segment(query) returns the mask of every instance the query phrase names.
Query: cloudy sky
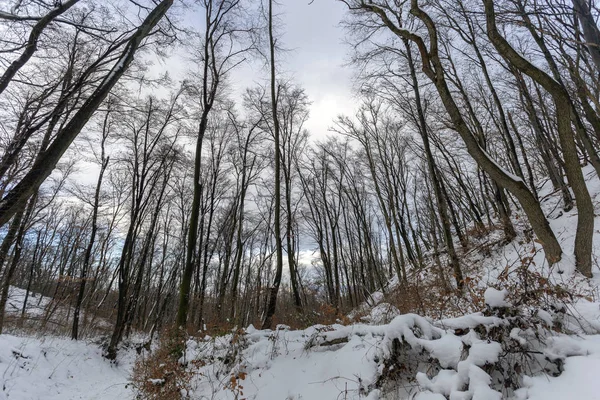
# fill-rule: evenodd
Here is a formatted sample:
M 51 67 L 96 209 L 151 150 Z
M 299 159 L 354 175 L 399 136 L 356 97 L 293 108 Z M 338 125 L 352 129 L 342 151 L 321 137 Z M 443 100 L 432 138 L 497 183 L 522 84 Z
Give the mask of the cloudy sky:
M 345 5 L 336 0 L 314 0 L 311 5 L 309 0 L 279 0 L 274 10 L 281 22 L 279 43 L 287 50 L 277 55 L 279 66 L 278 73 L 303 87 L 312 102 L 309 119 L 305 127 L 310 131 L 312 140 L 318 140 L 327 134 L 334 118 L 341 114 L 353 114 L 356 102 L 352 94 L 352 68 L 345 65 L 347 61 L 348 47 L 344 42 L 344 31 L 339 24 L 347 11 Z M 264 83 L 268 73 L 262 61 L 255 61 L 243 65 L 233 71 L 230 83 L 235 95 L 241 97 L 247 88 Z M 153 74 L 159 75 L 168 70 L 176 82 L 184 78 L 188 65 L 183 61 L 189 57 L 176 51 L 166 59 L 156 59 L 152 68 Z M 81 162 L 79 175 L 84 182 L 95 183 L 98 166 L 94 163 Z M 186 23 L 197 28 L 202 20 L 201 11 L 183 17 Z M 165 88 L 163 95 L 169 93 Z
M 309 0 L 279 0 L 279 5 L 275 8 L 282 22 L 280 42 L 283 47 L 289 51 L 278 55 L 280 70 L 286 77 L 290 77 L 304 89 L 312 102 L 309 120 L 306 125 L 313 140 L 318 140 L 325 135 L 333 120 L 339 114 L 350 114 L 354 112 L 356 103 L 352 93 L 352 68 L 344 65 L 347 61 L 348 48 L 344 41 L 344 31 L 339 25 L 347 9 L 342 3 L 334 0 L 314 0 L 311 5 Z M 235 72 L 234 82 L 235 90 L 240 92 L 254 83 L 264 82 L 265 70 L 261 63 L 254 63 Z M 311 266 L 314 261 L 320 261 L 318 252 L 314 251 L 313 244 L 302 243 L 298 261 L 305 266 Z
M 351 69 L 343 66 L 347 58 L 348 47 L 343 43 L 344 31 L 338 24 L 346 11 L 345 5 L 340 2 L 331 0 L 316 0 L 311 4 L 306 0 L 283 0 L 280 7 L 284 9 L 282 17 L 285 25 L 284 45 L 293 50 L 286 56 L 285 61 L 299 82 L 306 90 L 313 103 L 311 110 L 311 119 L 307 127 L 314 135 L 319 136 L 330 126 L 332 119 L 340 113 L 347 113 L 352 111 L 354 103 L 351 92 Z
M 282 23 L 280 43 L 287 51 L 277 56 L 281 73 L 303 87 L 312 102 L 309 120 L 306 125 L 314 141 L 318 140 L 326 134 L 334 118 L 340 114 L 353 114 L 356 102 L 352 94 L 352 69 L 344 65 L 347 61 L 348 48 L 344 41 L 344 31 L 339 25 L 346 11 L 345 5 L 335 0 L 314 0 L 311 5 L 309 0 L 279 0 L 276 10 Z M 234 93 L 241 96 L 246 88 L 264 82 L 267 72 L 261 62 L 253 62 L 234 71 L 231 84 Z M 168 69 L 176 81 L 183 78 L 187 66 L 182 62 L 186 55 L 174 53 L 171 58 L 157 62 L 154 66 L 156 72 L 161 73 Z M 77 181 L 92 184 L 96 182 L 98 167 L 96 163 L 80 162 Z M 319 255 L 309 246 L 303 245 L 304 249 L 300 252 L 300 262 L 308 266 Z M 186 17 L 186 22 L 195 25 L 200 15 L 193 14 Z
M 312 103 L 310 117 L 306 127 L 314 138 L 319 138 L 326 134 L 334 118 L 341 113 L 351 114 L 355 108 L 352 93 L 352 72 L 350 67 L 344 65 L 347 60 L 348 48 L 344 43 L 344 30 L 338 25 L 347 9 L 341 2 L 333 0 L 314 0 L 311 5 L 309 0 L 280 0 L 275 9 L 282 23 L 280 43 L 287 51 L 278 55 L 280 70 L 287 78 L 291 78 L 305 89 Z M 233 76 L 235 91 L 241 93 L 245 88 L 263 80 L 266 72 L 259 62 L 237 70 Z
M 278 64 L 278 74 L 286 79 L 291 79 L 304 88 L 312 103 L 310 117 L 306 127 L 314 138 L 319 138 L 326 134 L 334 118 L 341 113 L 350 114 L 354 112 L 356 102 L 352 94 L 352 68 L 346 65 L 349 48 L 344 42 L 344 31 L 339 25 L 347 10 L 346 5 L 336 0 L 307 0 L 276 0 L 275 13 L 280 21 L 278 44 L 286 50 L 276 55 Z M 269 75 L 263 60 L 254 60 L 237 67 L 233 72 L 229 83 L 235 95 L 242 96 L 246 88 L 259 84 L 264 84 Z M 187 55 L 175 52 L 171 58 L 158 63 L 155 67 L 157 72 L 162 72 L 166 67 L 170 72 L 172 77 L 179 79 L 185 75 L 186 63 L 181 62 Z M 202 11 L 198 10 L 184 17 L 185 23 L 197 29 L 202 23 Z

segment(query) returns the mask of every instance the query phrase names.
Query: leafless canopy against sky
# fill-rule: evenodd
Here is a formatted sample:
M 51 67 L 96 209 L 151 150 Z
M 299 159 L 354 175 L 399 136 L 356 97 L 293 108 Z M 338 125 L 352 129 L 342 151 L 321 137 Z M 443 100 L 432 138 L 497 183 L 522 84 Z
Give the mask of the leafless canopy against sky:
M 348 48 L 344 44 L 344 31 L 339 24 L 346 10 L 343 3 L 331 0 L 315 0 L 311 4 L 310 0 L 280 0 L 277 12 L 282 23 L 280 28 L 282 45 L 287 51 L 280 53 L 280 72 L 304 88 L 312 103 L 309 120 L 306 125 L 313 138 L 317 139 L 324 136 L 333 119 L 341 113 L 350 114 L 354 111 L 351 86 L 351 68 L 346 65 Z M 236 93 L 242 94 L 246 88 L 260 82 L 264 74 L 263 66 L 259 61 L 252 64 L 247 64 L 233 71 L 232 78 L 230 83 Z
M 330 0 L 315 0 L 310 4 L 309 0 L 281 0 L 282 18 L 284 25 L 284 45 L 291 50 L 286 57 L 285 66 L 306 90 L 308 95 L 313 102 L 310 119 L 307 127 L 313 136 L 318 137 L 324 134 L 333 119 L 340 113 L 348 113 L 354 110 L 351 91 L 351 69 L 342 65 L 346 62 L 347 47 L 343 45 L 344 31 L 339 25 L 345 11 L 344 3 Z

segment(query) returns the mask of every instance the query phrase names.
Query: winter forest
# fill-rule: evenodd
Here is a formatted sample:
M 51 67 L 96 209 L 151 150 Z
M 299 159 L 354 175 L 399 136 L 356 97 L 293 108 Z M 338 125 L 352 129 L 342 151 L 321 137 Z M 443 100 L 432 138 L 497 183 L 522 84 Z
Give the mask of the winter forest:
M 0 400 L 71 399 L 344 399 L 389 400 L 600 399 L 600 235 L 594 225 L 600 201 L 600 3 L 589 0 L 0 0 Z M 305 49 L 328 52 L 320 62 L 307 62 Z M 322 92 L 340 92 L 329 105 L 320 100 Z M 303 86 L 306 75 L 319 84 Z M 340 80 L 324 71 L 333 66 Z M 334 49 L 317 50 L 327 41 Z

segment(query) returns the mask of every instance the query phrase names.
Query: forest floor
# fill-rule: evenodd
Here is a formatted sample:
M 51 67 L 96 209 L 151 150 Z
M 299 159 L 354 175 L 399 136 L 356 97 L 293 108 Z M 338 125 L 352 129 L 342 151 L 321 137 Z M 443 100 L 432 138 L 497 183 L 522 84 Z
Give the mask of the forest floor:
M 135 351 L 122 351 L 118 365 L 113 365 L 102 357 L 102 351 L 98 343 L 90 341 L 73 341 L 67 338 L 51 337 L 32 337 L 3 334 L 0 338 L 0 380 L 2 384 L 0 400 L 31 400 L 110 399 L 126 399 L 135 398 L 130 387 L 129 377 L 135 358 Z
M 594 237 L 594 278 L 587 280 L 575 274 L 573 258 L 566 257 L 558 264 L 548 267 L 539 244 L 528 239 L 523 217 L 515 213 L 513 217 L 519 232 L 517 239 L 507 245 L 498 245 L 499 231 L 484 237 L 463 254 L 462 259 L 469 281 L 464 295 L 450 306 L 436 310 L 430 307 L 419 314 L 401 314 L 391 300 L 399 290 L 397 282 L 392 282 L 385 294 L 379 293 L 353 313 L 354 325 L 316 325 L 303 330 L 294 330 L 281 324 L 276 330 L 258 330 L 251 326 L 220 337 L 191 338 L 187 341 L 183 358 L 189 377 L 181 387 L 192 399 L 253 399 L 276 400 L 349 399 L 488 400 L 506 398 L 539 400 L 566 399 L 600 399 L 600 305 L 599 286 L 600 233 Z M 69 399 L 134 399 L 135 389 L 131 377 L 137 355 L 133 345 L 121 351 L 116 364 L 105 360 L 98 341 L 74 341 L 58 337 L 35 337 L 18 332 L 0 335 L 0 400 Z M 559 195 L 548 192 L 547 184 L 539 193 L 553 228 L 568 253 L 572 251 L 577 217 L 575 211 L 562 212 Z M 591 169 L 585 168 L 589 188 L 596 206 L 596 215 L 600 215 L 600 182 Z M 7 306 L 8 313 L 20 312 L 22 292 L 14 288 Z M 156 371 L 146 380 L 159 391 L 170 375 Z M 41 299 L 28 314 L 39 316 L 46 300 Z M 424 272 L 420 279 L 426 281 L 429 277 Z M 143 351 L 142 357 L 152 357 Z
M 51 332 L 53 327 L 65 320 L 60 316 L 65 310 L 53 305 L 50 298 L 32 294 L 27 299 L 25 319 L 29 328 L 11 328 L 11 334 L 0 334 L 0 400 L 25 400 L 102 399 L 126 399 L 133 398 L 129 377 L 136 357 L 136 351 L 132 348 L 121 351 L 118 364 L 111 364 L 102 355 L 102 350 L 98 340 L 73 341 L 68 338 L 54 335 L 32 335 L 30 325 L 47 320 Z M 25 298 L 25 290 L 11 286 L 6 307 L 6 319 L 20 318 Z

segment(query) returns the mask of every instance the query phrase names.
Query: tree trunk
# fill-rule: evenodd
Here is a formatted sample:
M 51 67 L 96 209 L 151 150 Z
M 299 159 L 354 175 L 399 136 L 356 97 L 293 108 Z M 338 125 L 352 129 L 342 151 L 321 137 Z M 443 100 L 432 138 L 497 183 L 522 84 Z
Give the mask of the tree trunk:
M 439 213 L 442 224 L 442 229 L 450 263 L 456 283 L 458 289 L 462 291 L 464 280 L 461 267 L 455 249 L 451 231 L 448 213 L 448 206 L 446 197 L 442 192 L 441 183 L 438 178 L 437 174 L 437 170 L 429 141 L 428 132 L 428 128 L 421 102 L 420 91 L 409 42 L 406 38 L 404 41 L 412 83 L 419 124 L 419 132 L 424 146 L 430 178 L 432 183 Z
M 480 146 L 463 117 L 459 108 L 446 82 L 444 68 L 438 53 L 437 29 L 429 16 L 418 7 L 417 0 L 412 0 L 411 13 L 421 20 L 426 26 L 429 34 L 431 49 L 427 48 L 422 38 L 404 29 L 397 27 L 387 15 L 383 9 L 373 5 L 362 5 L 363 8 L 377 14 L 385 25 L 400 38 L 405 38 L 416 43 L 422 59 L 423 71 L 435 85 L 445 107 L 452 121 L 454 128 L 462 138 L 469 153 L 481 168 L 490 175 L 493 180 L 508 190 L 517 198 L 544 248 L 547 260 L 552 264 L 561 260 L 562 249 L 543 212 L 535 197 L 521 179 L 504 171 Z
M 142 24 L 130 38 L 119 59 L 110 72 L 106 76 L 69 122 L 58 132 L 55 139 L 34 163 L 29 171 L 8 193 L 0 202 L 0 227 L 7 223 L 14 214 L 18 211 L 21 206 L 38 188 L 51 173 L 62 156 L 109 93 L 112 88 L 126 71 L 133 60 L 134 56 L 142 41 L 152 30 L 164 16 L 173 3 L 173 0 L 163 0 L 150 12 Z
M 498 31 L 496 25 L 494 6 L 492 0 L 484 0 L 488 37 L 498 52 L 510 63 L 544 87 L 552 96 L 557 114 L 558 133 L 564 157 L 566 174 L 574 193 L 578 209 L 578 221 L 575 242 L 575 252 L 577 270 L 587 277 L 591 277 L 592 262 L 591 257 L 594 223 L 594 208 L 580 167 L 575 138 L 571 125 L 571 120 L 573 116 L 572 103 L 568 94 L 562 85 L 519 55 L 501 35 Z
M 277 296 L 282 277 L 283 265 L 283 257 L 281 231 L 281 166 L 280 143 L 280 131 L 278 111 L 276 83 L 275 56 L 275 42 L 273 30 L 273 0 L 269 0 L 268 17 L 269 42 L 270 62 L 270 89 L 274 139 L 275 156 L 275 174 L 274 227 L 276 254 L 276 270 L 274 280 L 268 294 L 268 301 L 264 320 L 262 325 L 262 329 L 271 329 L 273 322 L 272 320 L 276 310 Z
M 97 232 L 98 209 L 100 204 L 100 196 L 103 177 L 110 158 L 105 156 L 105 142 L 108 133 L 107 128 L 107 124 L 110 112 L 107 112 L 104 121 L 104 130 L 101 145 L 101 166 L 95 190 L 92 216 L 90 237 L 88 245 L 86 249 L 80 275 L 80 284 L 75 306 L 71 336 L 72 340 L 78 340 L 79 330 L 79 318 L 82 304 L 84 298 L 88 271 L 91 261 L 92 252 Z

